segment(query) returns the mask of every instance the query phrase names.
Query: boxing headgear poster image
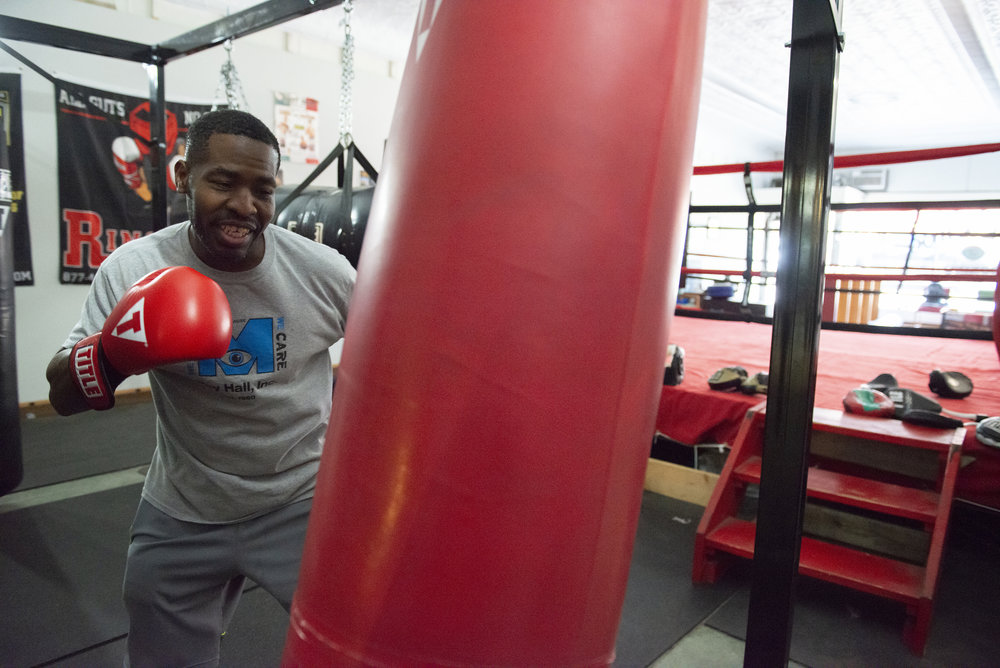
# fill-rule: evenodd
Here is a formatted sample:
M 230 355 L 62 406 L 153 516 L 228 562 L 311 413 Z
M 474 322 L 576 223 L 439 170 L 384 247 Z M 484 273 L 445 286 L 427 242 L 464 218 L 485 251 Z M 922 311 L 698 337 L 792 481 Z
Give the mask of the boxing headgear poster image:
M 150 104 L 146 98 L 102 90 L 58 80 L 56 94 L 60 219 L 60 283 L 90 283 L 97 267 L 118 245 L 153 232 L 150 174 L 151 167 Z M 165 129 L 168 222 L 172 224 L 188 219 L 184 196 L 176 191 L 173 181 L 173 164 L 183 157 L 187 128 L 202 114 L 212 109 L 210 104 L 189 104 L 166 102 Z

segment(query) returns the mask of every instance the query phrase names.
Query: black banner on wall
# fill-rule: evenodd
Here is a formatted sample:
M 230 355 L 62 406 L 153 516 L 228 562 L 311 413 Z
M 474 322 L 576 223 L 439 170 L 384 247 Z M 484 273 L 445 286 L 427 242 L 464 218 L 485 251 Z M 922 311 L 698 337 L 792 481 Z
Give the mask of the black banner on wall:
M 60 254 L 60 283 L 89 283 L 101 262 L 118 246 L 153 231 L 150 178 L 150 104 L 148 99 L 101 90 L 59 80 L 56 91 L 61 231 Z M 166 102 L 166 145 L 168 184 L 168 224 L 188 219 L 184 197 L 173 190 L 173 162 L 182 157 L 187 128 L 212 106 Z
M 13 229 L 13 276 L 15 285 L 34 285 L 26 193 L 26 183 L 24 163 L 24 144 L 22 124 L 21 85 L 20 73 L 0 73 L 0 119 L 5 133 L 10 172 L 11 200 L 7 223 Z

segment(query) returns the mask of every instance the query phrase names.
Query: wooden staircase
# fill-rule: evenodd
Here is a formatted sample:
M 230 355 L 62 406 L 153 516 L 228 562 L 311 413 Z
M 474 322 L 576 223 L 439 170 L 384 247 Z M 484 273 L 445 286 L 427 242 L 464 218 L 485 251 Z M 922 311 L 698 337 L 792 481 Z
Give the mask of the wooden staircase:
M 905 424 L 898 420 L 870 417 L 818 408 L 814 410 L 806 500 L 798 573 L 904 603 L 908 614 L 902 637 L 913 653 L 922 655 L 927 638 L 965 428 L 939 429 Z M 697 530 L 693 568 L 694 582 L 714 582 L 734 558 L 753 559 L 756 528 L 753 495 L 747 493 L 760 483 L 765 413 L 763 406 L 748 410 Z

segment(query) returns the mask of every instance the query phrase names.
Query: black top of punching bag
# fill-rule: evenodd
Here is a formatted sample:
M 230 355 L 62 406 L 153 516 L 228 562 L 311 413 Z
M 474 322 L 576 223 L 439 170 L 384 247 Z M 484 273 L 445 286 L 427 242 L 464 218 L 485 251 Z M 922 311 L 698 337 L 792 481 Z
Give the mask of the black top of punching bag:
M 345 203 L 343 190 L 330 187 L 315 186 L 307 188 L 286 206 L 279 214 L 275 224 L 338 250 L 356 269 L 373 197 L 374 187 L 356 188 L 349 194 L 350 200 Z M 280 186 L 276 193 L 276 200 L 281 201 L 294 190 L 296 186 Z

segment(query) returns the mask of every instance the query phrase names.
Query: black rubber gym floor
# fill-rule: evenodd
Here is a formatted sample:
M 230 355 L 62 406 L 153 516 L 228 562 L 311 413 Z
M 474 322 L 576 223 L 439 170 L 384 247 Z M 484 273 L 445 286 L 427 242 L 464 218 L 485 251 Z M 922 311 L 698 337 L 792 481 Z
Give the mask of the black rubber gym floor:
M 0 513 L 0 600 L 4 606 L 0 626 L 0 667 L 50 666 L 95 668 L 120 666 L 128 621 L 119 599 L 128 528 L 139 497 L 140 484 L 131 485 Z M 901 605 L 803 578 L 799 584 L 790 658 L 805 666 L 1000 666 L 1000 648 L 995 639 L 1000 617 L 998 571 L 1000 553 L 995 524 L 982 522 L 980 516 L 956 511 L 945 559 L 931 632 L 924 659 L 912 656 L 901 640 L 903 613 Z M 702 507 L 645 492 L 618 641 L 616 666 L 648 666 L 700 624 L 738 638 L 744 638 L 749 586 L 748 568 L 736 568 L 715 585 L 693 585 L 690 578 L 694 536 Z M 26 473 L 23 488 L 103 473 L 148 463 L 152 440 L 152 414 L 148 404 L 135 404 L 108 413 L 66 418 L 41 418 L 23 421 Z M 252 586 L 246 593 L 223 643 L 223 666 L 278 666 L 288 617 L 267 593 Z M 714 665 L 708 646 L 704 665 Z
M 29 489 L 149 464 L 155 445 L 155 417 L 152 402 L 146 401 L 137 403 L 124 403 L 107 412 L 89 411 L 68 417 L 50 416 L 22 420 L 22 455 L 24 462 L 24 478 L 17 490 Z

